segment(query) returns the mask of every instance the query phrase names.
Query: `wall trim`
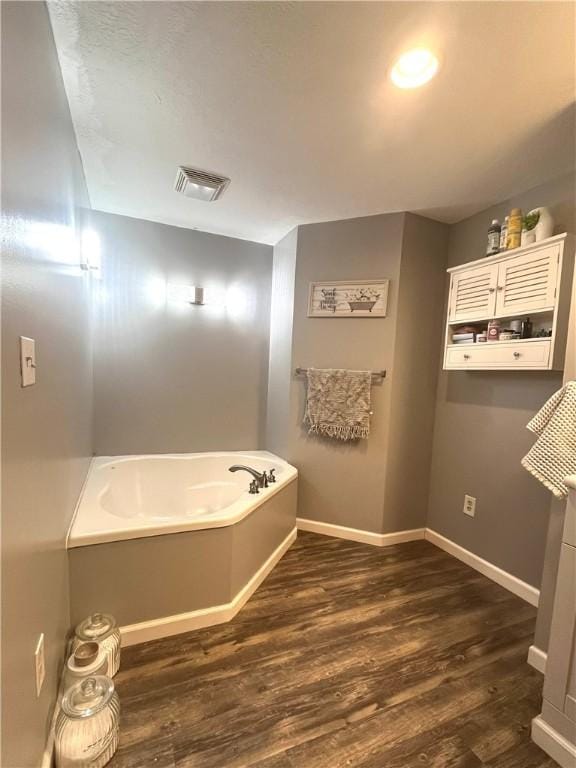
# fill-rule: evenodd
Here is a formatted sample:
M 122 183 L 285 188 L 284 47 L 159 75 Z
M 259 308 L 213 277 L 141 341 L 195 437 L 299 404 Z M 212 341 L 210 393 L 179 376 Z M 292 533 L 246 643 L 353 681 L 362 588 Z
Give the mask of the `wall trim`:
M 438 533 L 430 528 L 421 528 L 384 534 L 317 521 L 297 517 L 297 527 L 301 530 L 372 545 L 382 547 L 421 539 L 425 539 L 484 575 L 535 607 L 538 606 L 540 592 L 536 588 Z M 536 662 L 541 664 L 541 659 Z
M 540 715 L 532 720 L 532 731 L 531 729 L 532 740 L 563 768 L 572 768 L 576 763 L 576 746 L 568 741 L 559 733 L 553 728 Z
M 45 747 L 40 765 L 40 768 L 53 768 L 55 759 L 55 734 L 56 720 L 60 710 L 59 701 L 54 706 L 51 719 L 50 720 L 50 727 Z
M 431 529 L 427 528 L 425 538 L 432 543 L 494 581 L 530 604 L 537 608 L 540 594 L 539 590 L 477 555 L 464 548 Z
M 543 674 L 545 674 L 547 659 L 547 653 L 543 651 L 535 645 L 531 645 L 528 652 L 527 663 L 535 669 Z
M 231 602 L 193 611 L 120 627 L 122 647 L 126 647 L 227 622 L 234 618 L 270 573 L 296 539 L 298 529 L 294 527 L 288 535 L 241 590 L 236 595 Z
M 424 539 L 425 535 L 425 528 L 421 528 L 384 534 L 353 528 L 302 518 L 297 518 L 296 523 L 299 530 L 306 531 L 348 540 L 382 547 L 400 543 Z

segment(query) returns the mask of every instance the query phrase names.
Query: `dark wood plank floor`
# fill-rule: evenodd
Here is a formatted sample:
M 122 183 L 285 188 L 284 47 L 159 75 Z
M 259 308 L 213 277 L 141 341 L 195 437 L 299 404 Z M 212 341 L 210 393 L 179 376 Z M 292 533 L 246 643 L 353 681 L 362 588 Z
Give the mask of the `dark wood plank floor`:
M 383 549 L 301 532 L 296 543 L 236 618 L 223 625 L 125 649 L 117 682 L 122 704 L 121 742 L 110 768 L 243 768 L 424 768 L 551 768 L 556 765 L 529 739 L 530 722 L 540 708 L 541 677 L 525 663 L 534 628 L 535 609 L 427 542 L 413 542 Z

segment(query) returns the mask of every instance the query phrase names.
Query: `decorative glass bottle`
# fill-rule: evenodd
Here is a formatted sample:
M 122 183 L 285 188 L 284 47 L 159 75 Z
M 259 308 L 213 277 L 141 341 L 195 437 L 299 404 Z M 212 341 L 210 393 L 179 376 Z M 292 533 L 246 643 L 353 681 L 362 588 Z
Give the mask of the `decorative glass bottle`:
M 55 748 L 57 768 L 101 768 L 107 764 L 116 751 L 118 744 L 120 703 L 111 679 L 104 676 L 96 676 L 87 678 L 73 685 L 64 695 L 56 724 Z
M 109 662 L 108 670 L 107 674 L 111 677 L 117 673 L 120 665 L 120 633 L 114 617 L 108 614 L 98 613 L 94 613 L 83 621 L 77 626 L 75 631 L 76 639 L 73 646 L 73 651 L 81 643 L 85 642 L 96 641 L 106 652 Z

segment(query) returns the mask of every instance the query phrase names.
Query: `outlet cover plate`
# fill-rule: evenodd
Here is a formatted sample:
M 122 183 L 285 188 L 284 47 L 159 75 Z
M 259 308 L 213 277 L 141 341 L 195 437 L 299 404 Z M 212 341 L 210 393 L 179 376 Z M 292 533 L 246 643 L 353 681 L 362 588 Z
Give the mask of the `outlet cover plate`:
M 45 665 L 44 642 L 44 632 L 39 637 L 34 656 L 35 656 L 36 693 L 37 697 L 39 696 L 45 679 Z
M 475 517 L 476 498 L 469 495 L 465 495 L 464 498 L 463 513 L 471 517 Z

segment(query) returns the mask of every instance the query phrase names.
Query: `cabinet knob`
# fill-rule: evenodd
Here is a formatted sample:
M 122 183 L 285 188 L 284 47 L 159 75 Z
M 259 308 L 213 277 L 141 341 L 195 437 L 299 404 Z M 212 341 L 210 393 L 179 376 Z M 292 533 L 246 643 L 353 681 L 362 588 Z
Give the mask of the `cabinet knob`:
M 516 359 L 520 358 L 521 354 L 519 351 L 514 351 L 513 354 L 514 358 Z
M 504 290 L 503 289 L 503 286 L 497 286 L 497 290 L 500 291 Z
M 490 287 L 489 290 L 490 293 L 494 293 L 495 292 L 495 288 L 494 287 Z
M 465 360 L 466 360 L 470 359 L 470 355 L 468 354 L 464 354 L 463 356 Z

